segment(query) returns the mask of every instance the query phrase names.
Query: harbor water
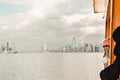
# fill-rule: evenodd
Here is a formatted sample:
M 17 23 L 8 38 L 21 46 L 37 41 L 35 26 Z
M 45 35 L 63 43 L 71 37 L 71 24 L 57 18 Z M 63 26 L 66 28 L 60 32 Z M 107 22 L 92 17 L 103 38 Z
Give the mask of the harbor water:
M 100 53 L 20 53 L 16 54 L 0 54 L 0 80 L 100 80 L 99 76 L 99 72 L 103 69 L 102 56 L 104 54 Z

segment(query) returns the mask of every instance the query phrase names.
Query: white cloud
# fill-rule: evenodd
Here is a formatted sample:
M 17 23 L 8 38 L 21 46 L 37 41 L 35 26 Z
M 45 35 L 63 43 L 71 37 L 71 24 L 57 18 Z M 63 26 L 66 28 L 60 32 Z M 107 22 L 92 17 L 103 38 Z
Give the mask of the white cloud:
M 89 33 L 89 35 L 97 33 L 96 32 L 97 27 L 93 27 L 89 26 L 88 27 L 84 27 L 80 28 L 80 31 L 83 33 L 88 35 Z
M 98 34 L 101 41 L 104 36 L 103 37 L 104 27 L 104 20 L 99 16 L 89 13 L 89 14 L 85 12 L 90 12 L 92 11 L 88 11 L 92 9 L 89 5 L 90 5 L 90 3 L 87 4 L 82 6 L 80 5 L 85 4 L 82 2 L 87 2 L 83 0 L 82 1 L 80 0 L 46 0 L 2 0 L 15 5 L 25 5 L 29 8 L 23 12 L 15 15 L 9 16 L 0 17 L 0 28 L 1 26 L 0 31 L 0 39 L 2 40 L 15 41 L 18 46 L 19 44 L 18 49 L 24 50 L 20 47 L 24 46 L 29 47 L 29 45 L 36 45 L 30 47 L 31 50 L 36 48 L 37 50 L 42 44 L 42 42 L 46 43 L 47 46 L 53 47 L 60 46 L 66 43 L 71 42 L 73 36 L 75 35 L 80 41 L 84 40 L 91 40 L 91 38 L 98 38 Z M 99 41 L 96 39 L 92 40 L 95 41 Z M 91 1 L 89 0 L 87 0 L 89 2 Z M 4 30 L 6 30 L 8 31 L 4 31 Z M 3 31 L 1 32 L 2 29 Z M 91 36 L 90 38 L 88 37 Z
M 23 27 L 27 27 L 28 23 L 28 20 L 23 20 L 23 21 L 17 24 L 16 26 L 16 30 L 21 30 L 25 28 Z
M 73 15 L 69 15 L 65 16 L 67 15 L 63 16 L 62 15 L 62 19 L 68 24 L 73 24 L 79 21 L 85 17 L 85 15 L 75 14 L 71 14 Z

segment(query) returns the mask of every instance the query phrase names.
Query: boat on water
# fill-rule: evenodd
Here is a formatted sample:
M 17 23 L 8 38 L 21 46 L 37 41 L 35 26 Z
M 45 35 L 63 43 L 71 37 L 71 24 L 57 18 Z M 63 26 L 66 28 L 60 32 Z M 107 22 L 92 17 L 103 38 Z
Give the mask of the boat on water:
M 19 52 L 17 51 L 0 51 L 1 54 L 17 54 Z
M 15 54 L 19 52 L 17 51 L 12 51 L 9 53 L 15 53 Z

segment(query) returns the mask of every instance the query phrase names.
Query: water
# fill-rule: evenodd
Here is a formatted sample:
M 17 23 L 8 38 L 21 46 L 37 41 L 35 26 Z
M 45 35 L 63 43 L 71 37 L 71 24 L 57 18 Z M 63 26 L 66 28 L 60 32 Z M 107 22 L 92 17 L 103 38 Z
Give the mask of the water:
M 18 53 L 19 54 L 0 54 L 0 80 L 100 80 L 99 75 L 100 70 L 103 69 L 103 66 L 101 58 L 102 58 L 102 54 L 98 53 L 64 53 L 36 53 L 30 54 L 26 53 L 22 54 Z

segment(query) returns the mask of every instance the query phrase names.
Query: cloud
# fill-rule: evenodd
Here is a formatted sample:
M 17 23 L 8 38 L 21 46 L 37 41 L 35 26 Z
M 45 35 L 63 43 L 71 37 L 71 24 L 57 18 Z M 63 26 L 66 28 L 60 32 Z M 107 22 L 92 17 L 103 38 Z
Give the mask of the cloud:
M 73 35 L 74 36 L 76 36 L 78 43 L 81 41 L 91 41 L 96 42 L 101 41 L 104 37 L 104 21 L 101 16 L 100 16 L 93 14 L 92 13 L 92 7 L 89 5 L 92 5 L 92 1 L 91 3 L 90 0 L 85 1 L 83 0 L 51 0 L 53 1 L 47 0 L 3 0 L 5 2 L 12 3 L 10 4 L 17 5 L 25 5 L 28 7 L 27 10 L 15 15 L 5 16 L 1 16 L 0 19 L 0 38 L 2 42 L 8 41 L 12 42 L 12 41 L 16 42 L 17 48 L 19 50 L 39 50 L 41 45 L 46 44 L 48 48 L 49 47 L 57 47 L 62 46 L 67 43 L 71 43 Z M 85 4 L 86 2 L 86 6 L 81 4 Z
M 70 25 L 75 23 L 79 21 L 86 16 L 84 15 L 77 14 L 74 14 L 70 15 L 62 16 L 62 18 L 67 24 L 71 24 Z

